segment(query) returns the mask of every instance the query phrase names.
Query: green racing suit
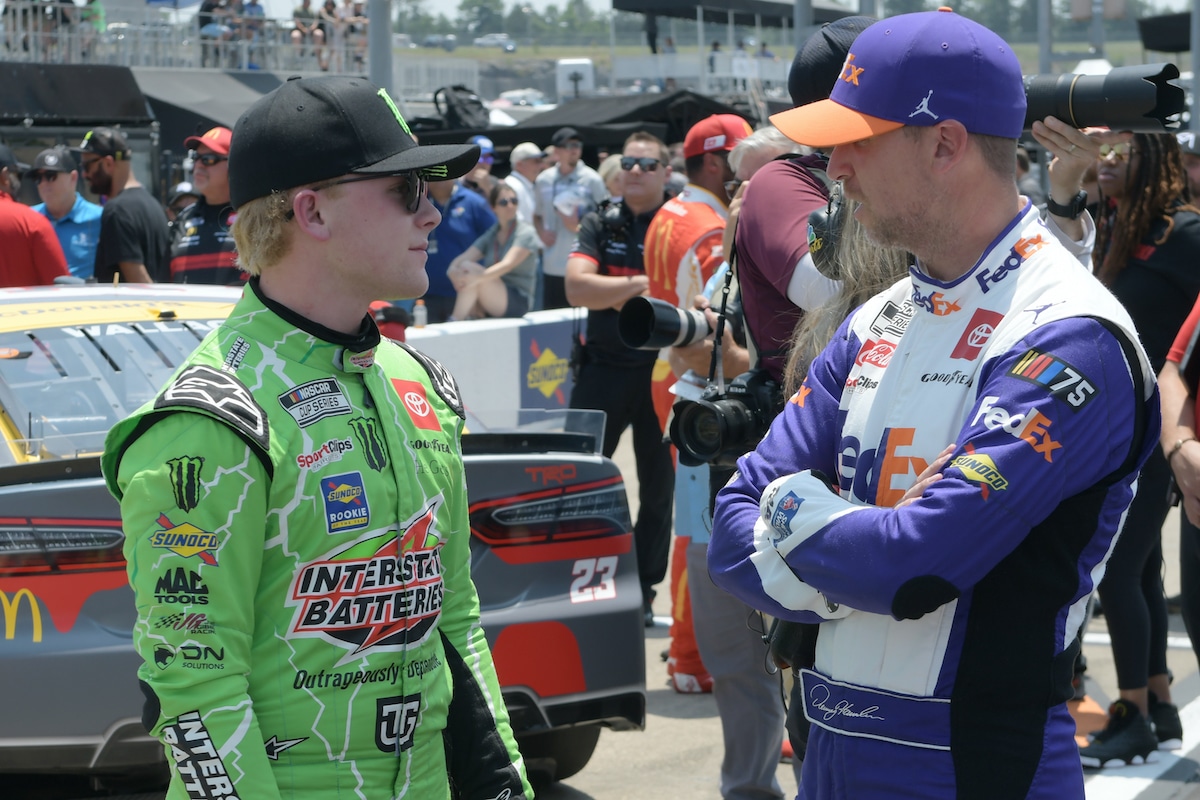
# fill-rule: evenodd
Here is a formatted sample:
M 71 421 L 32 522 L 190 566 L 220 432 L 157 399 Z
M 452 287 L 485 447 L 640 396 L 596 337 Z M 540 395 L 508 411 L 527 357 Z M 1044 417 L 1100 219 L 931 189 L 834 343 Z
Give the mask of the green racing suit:
M 135 647 L 144 660 L 138 672 L 147 700 L 143 722 L 164 744 L 172 776 L 167 798 L 367 798 L 532 798 L 479 617 L 479 601 L 471 579 L 466 490 L 460 443 L 463 417 L 456 384 L 442 366 L 404 346 L 382 339 L 369 319 L 357 336 L 338 335 L 269 300 L 252 280 L 227 321 L 205 339 L 157 396 L 110 431 L 103 463 L 108 486 L 121 503 L 128 574 L 136 599 Z

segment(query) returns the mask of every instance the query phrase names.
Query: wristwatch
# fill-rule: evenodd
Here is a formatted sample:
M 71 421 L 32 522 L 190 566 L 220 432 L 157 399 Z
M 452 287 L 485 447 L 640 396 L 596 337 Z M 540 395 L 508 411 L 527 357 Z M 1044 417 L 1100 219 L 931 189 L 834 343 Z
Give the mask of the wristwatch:
M 1048 211 L 1052 214 L 1070 219 L 1077 219 L 1084 210 L 1086 206 L 1088 196 L 1086 191 L 1080 190 L 1067 205 L 1061 205 L 1055 202 L 1052 197 L 1048 197 L 1046 206 Z

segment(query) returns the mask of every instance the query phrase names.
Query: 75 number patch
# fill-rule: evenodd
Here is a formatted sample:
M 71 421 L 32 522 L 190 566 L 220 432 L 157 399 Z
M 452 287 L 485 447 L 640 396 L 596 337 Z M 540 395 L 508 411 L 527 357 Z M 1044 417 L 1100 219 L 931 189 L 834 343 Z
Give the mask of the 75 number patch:
M 1032 348 L 1021 356 L 1007 374 L 1041 386 L 1047 389 L 1051 395 L 1063 400 L 1075 410 L 1081 409 L 1089 403 L 1098 391 L 1084 374 L 1057 356 Z

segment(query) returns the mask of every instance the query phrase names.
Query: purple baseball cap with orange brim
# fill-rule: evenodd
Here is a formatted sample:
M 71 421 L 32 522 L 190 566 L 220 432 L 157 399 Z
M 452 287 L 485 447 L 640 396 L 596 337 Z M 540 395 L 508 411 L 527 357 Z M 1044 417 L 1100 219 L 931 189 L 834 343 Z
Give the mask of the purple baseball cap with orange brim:
M 1025 91 L 1019 62 L 1009 45 L 992 31 L 948 9 L 901 15 L 882 20 L 865 29 L 854 42 L 829 98 L 774 115 L 770 121 L 793 141 L 822 149 L 855 142 L 907 126 L 931 126 L 945 120 L 959 121 L 970 133 L 1018 139 L 1023 129 L 1026 108 Z

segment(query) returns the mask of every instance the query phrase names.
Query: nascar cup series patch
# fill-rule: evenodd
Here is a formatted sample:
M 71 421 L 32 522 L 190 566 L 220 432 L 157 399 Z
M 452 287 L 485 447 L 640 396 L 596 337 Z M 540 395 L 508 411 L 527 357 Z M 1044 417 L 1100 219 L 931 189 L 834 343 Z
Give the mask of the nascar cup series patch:
M 329 417 L 352 413 L 353 409 L 335 379 L 319 379 L 294 387 L 287 392 L 278 396 L 278 400 L 285 411 L 294 418 L 297 424 L 303 428 Z

